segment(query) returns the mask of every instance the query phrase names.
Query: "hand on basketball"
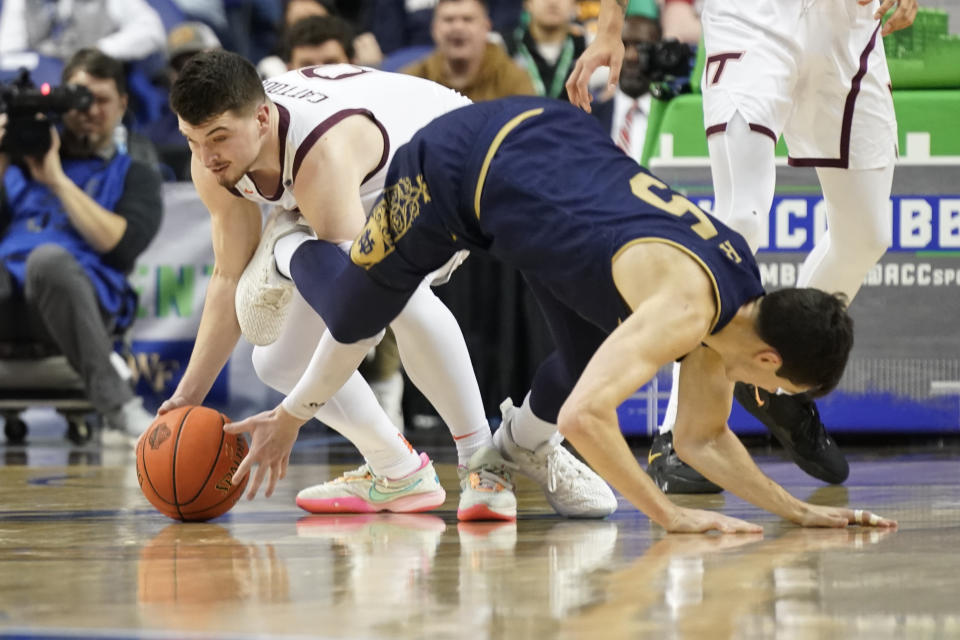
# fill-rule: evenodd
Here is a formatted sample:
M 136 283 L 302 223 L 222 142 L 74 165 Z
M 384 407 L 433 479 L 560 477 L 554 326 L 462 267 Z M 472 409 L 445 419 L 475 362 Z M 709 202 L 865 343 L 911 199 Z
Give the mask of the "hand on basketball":
M 897 522 L 864 510 L 806 504 L 804 512 L 795 522 L 805 527 L 825 527 L 842 528 L 852 524 L 864 526 L 883 528 L 897 528 Z
M 907 27 L 913 23 L 918 11 L 918 7 L 917 0 L 883 0 L 878 10 L 874 15 L 874 19 L 880 20 L 896 3 L 897 7 L 890 19 L 884 25 L 880 35 L 884 36 Z M 873 0 L 858 0 L 859 5 L 864 5 L 869 4 Z
M 194 405 L 199 405 L 203 401 L 192 401 L 183 395 L 175 394 L 175 395 L 164 401 L 157 410 L 157 415 L 162 415 L 166 413 L 185 406 Z
M 591 98 L 588 88 L 588 82 L 594 71 L 601 66 L 610 66 L 609 83 L 610 89 L 617 86 L 625 51 L 624 46 L 619 34 L 614 35 L 605 33 L 601 33 L 586 49 L 577 61 L 575 67 L 565 85 L 570 102 L 586 111 L 591 113 Z
M 264 412 L 238 422 L 224 425 L 224 431 L 233 434 L 248 433 L 252 435 L 249 452 L 234 474 L 233 482 L 238 483 L 257 465 L 247 492 L 247 497 L 250 501 L 255 497 L 265 477 L 269 472 L 269 477 L 264 495 L 269 498 L 273 493 L 278 481 L 285 477 L 291 451 L 303 421 L 285 411 L 280 405 L 273 410 Z
M 670 533 L 701 533 L 714 530 L 724 533 L 762 533 L 763 529 L 760 525 L 754 524 L 713 511 L 683 508 L 678 507 L 673 517 L 663 527 Z

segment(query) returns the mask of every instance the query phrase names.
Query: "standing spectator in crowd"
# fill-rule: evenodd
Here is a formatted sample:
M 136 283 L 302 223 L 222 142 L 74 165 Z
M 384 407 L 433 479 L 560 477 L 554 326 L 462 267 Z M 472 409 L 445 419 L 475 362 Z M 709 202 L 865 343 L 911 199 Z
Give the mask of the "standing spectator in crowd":
M 512 95 L 531 95 L 535 93 L 529 78 L 499 46 L 488 42 L 491 26 L 485 0 L 438 0 L 432 22 L 432 34 L 437 50 L 428 57 L 404 69 L 405 73 L 431 80 L 456 90 L 474 101 L 489 100 Z
M 190 163 L 191 153 L 184 137 L 180 131 L 177 117 L 170 108 L 168 102 L 164 101 L 160 115 L 144 129 L 143 133 L 155 146 L 159 154 L 161 163 L 170 169 L 176 180 L 190 180 Z M 185 63 L 195 54 L 207 50 L 221 49 L 221 43 L 211 27 L 201 22 L 185 22 L 174 28 L 167 37 L 168 62 L 164 82 L 166 92 L 173 85 Z
M 525 0 L 529 18 L 526 25 L 521 25 L 505 37 L 508 51 L 527 72 L 538 95 L 555 98 L 566 99 L 565 82 L 573 68 L 574 63 L 586 48 L 586 41 L 581 28 L 573 23 L 574 0 Z
M 164 27 L 158 14 L 145 0 L 87 0 L 80 2 L 69 0 L 3 0 L 0 15 L 0 55 L 20 51 L 35 51 L 43 55 L 66 60 L 81 48 L 97 48 L 109 56 L 121 61 L 139 60 L 163 49 L 165 35 Z
M 84 381 L 87 397 L 102 416 L 108 430 L 136 437 L 146 429 L 153 419 L 111 362 L 113 330 L 128 328 L 136 315 L 137 297 L 126 276 L 158 230 L 162 214 L 161 182 L 157 171 L 119 151 L 113 137 L 128 104 L 123 64 L 97 50 L 80 50 L 64 67 L 63 82 L 86 86 L 94 97 L 87 112 L 72 111 L 65 115 L 63 139 L 51 127 L 52 145 L 42 157 L 25 157 L 12 164 L 10 156 L 0 155 L 3 178 L 0 205 L 5 229 L 0 240 L 0 339 L 11 341 L 42 341 L 57 346 Z M 0 116 L 0 138 L 9 134 L 6 116 Z
M 652 0 L 644 6 L 639 6 L 643 3 L 631 3 L 625 19 L 622 35 L 625 51 L 624 60 L 619 82 L 612 98 L 595 106 L 593 113 L 609 133 L 616 144 L 627 154 L 639 162 L 642 156 L 647 129 L 647 121 L 651 105 L 650 80 L 638 54 L 637 46 L 643 43 L 653 43 L 660 40 L 661 34 L 656 5 Z

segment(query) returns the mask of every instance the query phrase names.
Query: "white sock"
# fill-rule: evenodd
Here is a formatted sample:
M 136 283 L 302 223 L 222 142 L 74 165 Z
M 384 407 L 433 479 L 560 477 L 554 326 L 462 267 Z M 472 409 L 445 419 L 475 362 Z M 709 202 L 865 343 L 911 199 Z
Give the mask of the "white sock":
M 390 421 L 377 402 L 372 392 L 359 374 L 355 372 L 348 381 L 316 414 L 316 418 L 340 433 L 354 444 L 377 475 L 395 479 L 403 477 L 419 469 L 422 464 L 418 453 Z
M 659 429 L 659 434 L 666 434 L 671 432 L 675 424 L 677 415 L 678 403 L 679 379 L 681 363 L 674 362 L 672 369 L 672 382 L 670 395 L 662 424 Z
M 407 375 L 437 411 L 455 438 L 466 436 L 479 432 L 487 434 L 479 436 L 477 441 L 491 436 L 469 354 L 460 328 L 451 312 L 424 282 L 409 300 L 403 310 L 390 325 L 395 334 L 401 362 Z
M 316 239 L 311 235 L 302 231 L 295 231 L 282 237 L 276 241 L 274 248 L 274 256 L 276 263 L 278 272 L 286 278 L 291 279 L 290 270 L 290 263 L 295 252 L 304 241 Z
M 492 444 L 492 435 L 489 427 L 461 436 L 454 436 L 455 443 L 457 448 L 459 466 L 466 466 L 473 454 L 477 451 Z
M 530 406 L 530 392 L 528 392 L 513 423 L 513 427 L 511 431 L 512 438 L 516 444 L 523 448 L 533 451 L 558 433 L 557 425 L 546 421 L 536 416 Z

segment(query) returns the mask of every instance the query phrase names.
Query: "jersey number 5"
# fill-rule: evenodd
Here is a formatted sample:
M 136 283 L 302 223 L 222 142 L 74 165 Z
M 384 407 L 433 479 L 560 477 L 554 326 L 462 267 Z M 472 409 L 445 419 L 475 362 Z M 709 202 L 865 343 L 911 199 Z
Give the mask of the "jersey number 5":
M 691 225 L 691 229 L 704 240 L 708 240 L 718 235 L 716 228 L 705 213 L 686 198 L 673 192 L 669 201 L 665 201 L 662 197 L 652 190 L 652 186 L 670 193 L 668 186 L 648 173 L 638 173 L 630 181 L 631 190 L 635 196 L 647 203 L 659 209 L 678 217 L 682 217 L 688 213 L 694 216 L 698 221 Z

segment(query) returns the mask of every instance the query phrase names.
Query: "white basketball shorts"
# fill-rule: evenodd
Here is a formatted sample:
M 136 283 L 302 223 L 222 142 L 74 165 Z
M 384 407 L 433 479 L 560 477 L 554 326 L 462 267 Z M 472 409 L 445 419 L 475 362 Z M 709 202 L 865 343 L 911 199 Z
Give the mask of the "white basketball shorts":
M 702 17 L 706 59 L 702 84 L 705 125 L 708 136 L 721 133 L 738 110 L 753 130 L 777 139 L 782 132 L 788 146 L 790 165 L 860 169 L 872 169 L 890 165 L 897 152 L 897 128 L 879 21 L 873 18 L 880 0 L 863 7 L 853 0 L 706 0 Z

